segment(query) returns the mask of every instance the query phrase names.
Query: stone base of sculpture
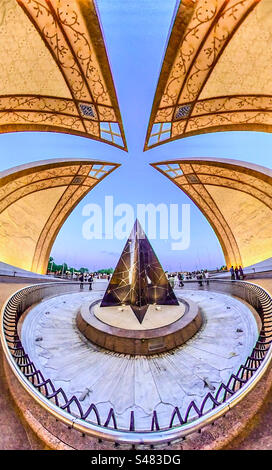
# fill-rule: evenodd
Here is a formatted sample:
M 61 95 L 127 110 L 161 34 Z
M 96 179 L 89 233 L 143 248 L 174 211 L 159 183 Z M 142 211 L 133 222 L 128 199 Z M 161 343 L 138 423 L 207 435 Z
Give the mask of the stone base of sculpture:
M 115 352 L 133 355 L 148 355 L 166 352 L 180 346 L 190 339 L 200 328 L 202 324 L 202 315 L 197 306 L 194 302 L 180 299 L 178 305 L 169 305 L 165 306 L 157 305 L 149 305 L 144 319 L 142 323 L 138 321 L 130 306 L 110 307 L 100 307 L 101 300 L 93 302 L 90 307 L 89 303 L 83 304 L 77 315 L 76 322 L 79 329 L 84 336 L 93 343 L 105 349 Z

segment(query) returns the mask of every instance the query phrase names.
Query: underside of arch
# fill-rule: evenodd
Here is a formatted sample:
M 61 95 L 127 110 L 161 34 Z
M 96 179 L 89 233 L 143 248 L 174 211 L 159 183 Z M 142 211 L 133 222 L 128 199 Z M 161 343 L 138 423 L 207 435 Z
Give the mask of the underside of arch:
M 90 190 L 120 165 L 106 162 L 84 159 L 58 159 L 24 165 L 0 173 L 0 261 L 27 270 L 43 274 L 47 272 L 48 260 L 52 246 L 59 231 L 66 219 L 75 207 Z
M 242 130 L 272 132 L 272 51 L 270 46 L 272 38 L 272 5 L 270 0 L 247 0 L 243 1 L 233 0 L 185 0 L 180 2 L 176 12 L 163 63 L 153 103 L 145 144 L 145 150 L 164 143 L 184 137 L 210 132 Z
M 1 0 L 0 5 L 0 132 L 33 131 L 59 132 L 82 136 L 108 143 L 122 149 L 127 150 L 122 121 L 97 9 L 94 0 Z
M 211 158 L 207 159 L 190 158 L 150 164 L 156 169 L 165 175 L 185 193 L 199 208 L 212 226 L 220 242 L 225 258 L 227 267 L 234 266 L 248 266 L 262 261 L 272 256 L 272 171 L 260 166 L 232 160 Z

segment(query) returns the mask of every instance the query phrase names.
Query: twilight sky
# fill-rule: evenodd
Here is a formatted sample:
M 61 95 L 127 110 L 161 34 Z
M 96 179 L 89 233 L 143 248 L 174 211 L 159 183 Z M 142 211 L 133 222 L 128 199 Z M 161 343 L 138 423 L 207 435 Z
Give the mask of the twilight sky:
M 82 226 L 86 219 L 82 214 L 82 209 L 86 204 L 93 203 L 99 204 L 103 209 L 105 196 L 113 196 L 115 206 L 122 203 L 130 204 L 136 210 L 137 203 L 170 204 L 191 204 L 191 240 L 189 248 L 183 251 L 172 251 L 171 246 L 172 240 L 150 240 L 164 268 L 170 271 L 183 269 L 216 268 L 225 263 L 220 245 L 211 227 L 202 214 L 179 188 L 148 164 L 153 162 L 191 156 L 202 157 L 232 158 L 271 167 L 272 134 L 249 132 L 236 132 L 205 134 L 175 141 L 145 152 L 142 151 L 154 95 L 176 2 L 175 0 L 97 0 L 105 40 L 122 116 L 129 152 L 124 152 L 109 145 L 81 137 L 50 133 L 14 133 L 0 135 L 0 171 L 27 162 L 53 158 L 79 157 L 92 158 L 121 163 L 121 167 L 94 188 L 72 213 L 61 229 L 52 250 L 52 255 L 58 263 L 66 262 L 77 267 L 85 266 L 92 270 L 107 267 L 115 267 L 126 240 L 85 240 L 82 234 Z M 121 217 L 114 217 L 116 222 Z

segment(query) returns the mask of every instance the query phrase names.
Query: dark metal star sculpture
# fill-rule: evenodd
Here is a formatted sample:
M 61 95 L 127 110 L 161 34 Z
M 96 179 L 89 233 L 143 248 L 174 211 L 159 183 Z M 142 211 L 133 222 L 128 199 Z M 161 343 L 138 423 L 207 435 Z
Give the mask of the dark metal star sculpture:
M 138 220 L 136 219 L 134 226 L 121 255 L 103 299 L 101 303 L 101 307 L 126 305 L 130 305 L 139 322 L 142 323 L 147 310 L 150 304 L 167 305 L 180 305 L 167 279 L 164 271 L 156 255 Z

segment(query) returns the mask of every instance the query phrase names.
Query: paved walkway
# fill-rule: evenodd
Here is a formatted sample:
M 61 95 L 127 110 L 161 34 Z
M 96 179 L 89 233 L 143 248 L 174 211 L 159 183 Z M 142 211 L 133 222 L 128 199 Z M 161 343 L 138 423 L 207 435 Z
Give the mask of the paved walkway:
M 252 428 L 248 434 L 242 441 L 239 438 L 228 447 L 229 450 L 272 450 L 272 392 L 270 395 L 264 404 L 260 411 L 256 416 Z M 272 296 L 272 279 L 256 279 L 251 281 L 259 285 L 268 291 Z
M 32 449 L 29 439 L 20 419 L 19 418 L 15 408 L 6 383 L 3 365 L 3 352 L 0 344 L 0 450 L 28 450 Z M 36 279 L 29 279 L 10 276 L 0 276 L 0 310 L 4 303 L 12 293 L 24 287 L 35 283 L 42 282 Z M 100 289 L 106 284 L 102 282 L 96 287 Z
M 272 295 L 272 279 L 253 279 L 248 281 L 259 285 L 265 289 Z
M 2 348 L 0 346 L 0 450 L 29 450 L 31 447 L 27 434 L 16 412 L 5 380 L 3 366 Z M 6 279 L 5 282 L 0 282 L 0 307 L 11 294 L 17 290 L 29 284 L 30 283 L 23 283 L 17 279 L 16 282 L 11 282 Z

